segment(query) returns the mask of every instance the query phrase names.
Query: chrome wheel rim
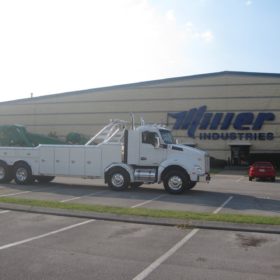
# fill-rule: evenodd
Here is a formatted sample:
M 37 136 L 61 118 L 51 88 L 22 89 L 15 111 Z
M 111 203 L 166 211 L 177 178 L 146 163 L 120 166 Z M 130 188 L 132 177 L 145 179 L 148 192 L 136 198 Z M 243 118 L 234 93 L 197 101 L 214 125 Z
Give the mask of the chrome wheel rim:
M 112 176 L 112 180 L 111 180 L 113 185 L 116 187 L 122 187 L 124 183 L 125 180 L 123 175 L 119 173 L 117 173 Z
M 16 174 L 15 174 L 18 181 L 23 182 L 27 179 L 28 175 L 28 173 L 26 169 L 22 167 L 21 167 L 16 170 Z
M 170 189 L 175 190 L 180 190 L 182 187 L 183 183 L 182 179 L 178 176 L 174 176 L 170 177 L 170 178 L 168 182 L 168 186 L 169 184 Z
M 0 180 L 4 179 L 6 174 L 5 169 L 4 167 L 0 166 Z

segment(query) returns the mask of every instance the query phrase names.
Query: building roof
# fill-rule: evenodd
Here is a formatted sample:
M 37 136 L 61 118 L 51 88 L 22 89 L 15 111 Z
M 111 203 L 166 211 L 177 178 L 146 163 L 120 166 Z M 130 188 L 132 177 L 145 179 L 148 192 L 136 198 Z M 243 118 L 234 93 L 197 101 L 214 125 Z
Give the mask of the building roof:
M 161 79 L 134 83 L 124 84 L 105 87 L 102 87 L 82 90 L 72 91 L 47 95 L 30 98 L 19 99 L 10 101 L 0 102 L 1 105 L 8 104 L 13 104 L 25 102 L 30 102 L 32 98 L 32 100 L 41 100 L 66 96 L 78 95 L 83 94 L 112 90 L 117 89 L 124 89 L 144 87 L 149 86 L 158 85 L 166 83 L 184 81 L 199 79 L 216 77 L 231 76 L 255 77 L 272 78 L 280 78 L 280 73 L 268 73 L 254 72 L 232 71 L 222 71 L 220 72 L 216 72 L 186 76 L 177 77 Z

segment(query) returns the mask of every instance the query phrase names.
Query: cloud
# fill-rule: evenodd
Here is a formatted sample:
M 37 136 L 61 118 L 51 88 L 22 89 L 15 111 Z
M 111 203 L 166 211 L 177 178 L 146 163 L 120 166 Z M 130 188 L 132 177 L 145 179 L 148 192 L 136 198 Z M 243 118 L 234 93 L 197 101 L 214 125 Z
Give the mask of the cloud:
M 194 39 L 200 40 L 206 43 L 209 43 L 213 41 L 214 40 L 214 36 L 213 32 L 208 30 L 206 31 L 202 31 L 197 28 L 192 22 L 188 22 L 185 24 L 184 31 L 184 36 L 186 40 L 190 41 Z
M 246 6 L 249 6 L 253 4 L 253 1 L 251 0 L 247 0 L 245 3 Z
M 0 25 L 1 33 L 0 60 L 0 72 L 1 78 L 0 92 L 6 93 L 7 98 L 2 94 L 1 99 L 8 99 L 29 97 L 31 92 L 36 96 L 49 93 L 53 93 L 148 80 L 180 75 L 185 67 L 187 44 L 195 40 L 208 43 L 212 41 L 214 37 L 212 31 L 200 30 L 193 23 L 187 22 L 185 26 L 177 21 L 175 11 L 171 9 L 164 12 L 157 9 L 148 0 L 111 0 L 101 1 L 85 0 L 81 1 L 71 0 L 51 0 L 47 1 L 29 0 L 12 0 L 0 2 Z
M 204 41 L 208 43 L 212 41 L 214 37 L 212 32 L 211 31 L 208 31 L 204 32 L 198 33 L 198 37 L 202 38 Z
M 175 21 L 176 20 L 174 10 L 168 10 L 166 13 L 166 18 L 170 21 Z

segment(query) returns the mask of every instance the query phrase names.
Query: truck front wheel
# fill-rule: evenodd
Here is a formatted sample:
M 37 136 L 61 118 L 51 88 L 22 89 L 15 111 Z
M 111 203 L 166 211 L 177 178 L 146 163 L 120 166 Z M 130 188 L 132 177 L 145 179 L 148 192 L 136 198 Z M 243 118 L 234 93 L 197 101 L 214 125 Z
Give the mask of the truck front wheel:
M 189 190 L 195 187 L 197 183 L 198 182 L 193 181 L 189 181 L 187 185 L 187 189 Z
M 178 194 L 184 192 L 187 186 L 188 180 L 188 179 L 184 173 L 182 171 L 178 170 L 171 170 L 173 171 L 169 171 L 165 176 L 163 180 L 165 190 L 170 193 L 173 194 Z
M 33 179 L 32 173 L 31 169 L 29 165 L 23 162 L 19 163 L 14 166 L 14 178 L 16 183 L 22 185 L 29 184 L 27 183 L 32 183 Z
M 129 175 L 126 170 L 125 170 L 121 168 L 113 168 L 113 169 L 109 171 L 108 178 L 108 184 L 111 189 L 117 191 L 121 191 L 127 189 L 130 183 L 130 179 Z

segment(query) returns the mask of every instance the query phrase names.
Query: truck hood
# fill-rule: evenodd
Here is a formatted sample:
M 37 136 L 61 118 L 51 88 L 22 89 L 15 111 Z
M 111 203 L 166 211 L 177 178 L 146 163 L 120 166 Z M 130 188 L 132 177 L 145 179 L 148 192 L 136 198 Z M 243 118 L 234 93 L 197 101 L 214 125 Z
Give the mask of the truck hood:
M 205 151 L 199 149 L 184 145 L 178 144 L 171 144 L 170 146 L 172 147 L 169 147 L 173 150 L 184 151 L 188 151 L 198 154 L 196 155 L 205 156 L 209 154 Z

